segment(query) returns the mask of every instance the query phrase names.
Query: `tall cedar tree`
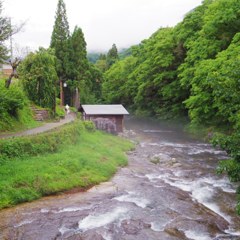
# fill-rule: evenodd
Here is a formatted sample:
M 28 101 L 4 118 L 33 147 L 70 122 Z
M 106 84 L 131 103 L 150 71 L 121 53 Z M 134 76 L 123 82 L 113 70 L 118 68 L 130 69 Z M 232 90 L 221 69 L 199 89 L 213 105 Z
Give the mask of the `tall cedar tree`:
M 88 64 L 87 55 L 86 44 L 82 30 L 82 29 L 76 26 L 73 33 L 72 34 L 70 40 L 70 44 L 71 52 L 70 56 L 71 68 L 69 72 L 69 78 L 73 80 L 79 81 L 83 80 L 86 76 L 86 72 L 88 69 Z
M 67 82 L 69 91 L 66 96 L 71 105 L 75 105 L 75 106 L 79 105 L 75 102 L 80 100 L 76 100 L 76 89 L 81 90 L 82 90 L 82 86 L 84 81 L 88 78 L 87 75 L 89 68 L 87 57 L 86 44 L 82 30 L 78 27 L 76 26 L 74 30 L 74 31 L 69 39 L 70 54 L 69 58 L 70 62 L 69 68 L 67 73 L 68 77 L 68 81 Z
M 86 44 L 82 30 L 82 29 L 76 26 L 69 40 L 71 48 L 70 60 L 71 64 L 71 68 L 69 74 L 69 78 L 68 82 L 67 82 L 71 92 L 72 102 L 73 103 L 74 96 L 75 92 L 74 92 L 77 87 L 81 96 L 81 102 L 91 103 L 95 103 L 100 97 L 101 93 L 101 89 L 100 85 L 101 81 L 101 74 L 98 69 L 94 67 L 94 65 L 89 63 L 87 56 Z
M 55 22 L 51 38 L 51 42 L 50 47 L 55 49 L 55 55 L 57 59 L 57 70 L 58 76 L 60 80 L 66 80 L 67 78 L 67 74 L 69 66 L 69 42 L 68 40 L 70 35 L 69 28 L 68 20 L 67 19 L 66 8 L 65 4 L 63 0 L 59 0 L 58 2 L 56 14 L 55 18 Z

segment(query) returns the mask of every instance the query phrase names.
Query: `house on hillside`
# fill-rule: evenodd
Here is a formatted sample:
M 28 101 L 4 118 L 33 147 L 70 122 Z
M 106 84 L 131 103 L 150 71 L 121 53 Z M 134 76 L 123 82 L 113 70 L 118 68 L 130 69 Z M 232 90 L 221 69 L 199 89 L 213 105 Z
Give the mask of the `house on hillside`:
M 84 121 L 85 120 L 90 120 L 94 122 L 96 126 L 96 128 L 102 130 L 106 131 L 110 133 L 118 133 L 123 132 L 124 122 L 124 116 L 129 114 L 127 110 L 120 104 L 117 105 L 81 105 L 80 110 L 82 112 Z

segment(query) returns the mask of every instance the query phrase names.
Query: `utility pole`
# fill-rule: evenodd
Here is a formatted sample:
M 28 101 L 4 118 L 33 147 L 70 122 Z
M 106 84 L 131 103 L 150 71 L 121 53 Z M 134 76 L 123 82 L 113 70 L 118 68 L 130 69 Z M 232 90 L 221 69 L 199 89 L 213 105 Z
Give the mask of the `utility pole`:
M 12 29 L 11 18 L 9 18 L 11 31 L 10 36 L 10 46 L 11 60 L 13 60 L 13 44 L 12 33 Z

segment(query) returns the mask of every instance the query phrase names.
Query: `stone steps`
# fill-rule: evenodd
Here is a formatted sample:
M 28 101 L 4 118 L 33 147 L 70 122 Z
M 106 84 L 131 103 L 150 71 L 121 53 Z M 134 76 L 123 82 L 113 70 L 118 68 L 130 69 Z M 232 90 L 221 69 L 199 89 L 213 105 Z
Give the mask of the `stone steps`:
M 34 119 L 37 121 L 41 121 L 48 120 L 49 118 L 49 114 L 48 110 L 44 109 L 37 109 L 36 107 L 32 106 L 31 108 L 34 115 Z

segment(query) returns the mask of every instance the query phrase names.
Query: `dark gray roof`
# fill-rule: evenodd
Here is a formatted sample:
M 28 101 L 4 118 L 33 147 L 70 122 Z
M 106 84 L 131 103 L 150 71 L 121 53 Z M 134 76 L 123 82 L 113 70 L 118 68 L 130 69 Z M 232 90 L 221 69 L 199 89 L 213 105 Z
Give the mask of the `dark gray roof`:
M 85 113 L 89 115 L 127 115 L 129 114 L 127 110 L 120 104 L 116 105 L 82 105 L 82 107 Z

